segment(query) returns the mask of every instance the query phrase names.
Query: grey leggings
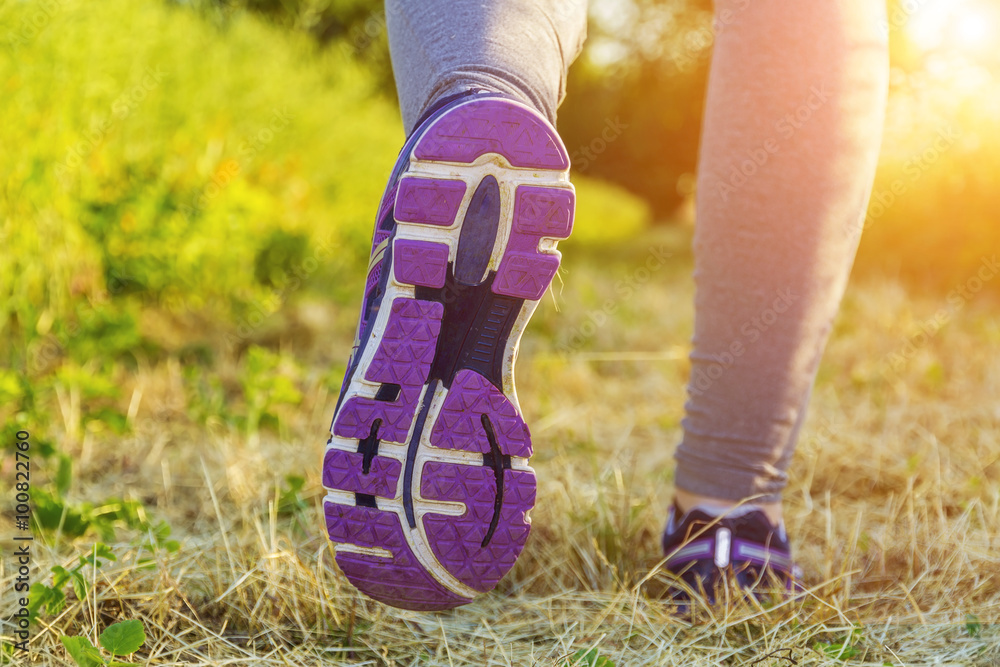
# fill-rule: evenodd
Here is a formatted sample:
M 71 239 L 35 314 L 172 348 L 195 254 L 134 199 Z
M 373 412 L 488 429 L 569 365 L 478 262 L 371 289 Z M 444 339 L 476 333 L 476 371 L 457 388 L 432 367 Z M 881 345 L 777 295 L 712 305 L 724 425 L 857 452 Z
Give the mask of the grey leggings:
M 888 77 L 887 40 L 881 29 L 885 4 L 868 0 L 716 0 L 716 32 L 697 180 L 695 248 L 695 326 L 683 439 L 677 450 L 676 486 L 692 493 L 733 500 L 755 497 L 762 502 L 779 501 L 818 365 L 851 268 L 872 183 L 881 136 Z M 552 120 L 564 93 L 566 70 L 581 48 L 586 28 L 586 3 L 575 0 L 421 0 L 386 0 L 391 53 L 407 132 L 424 110 L 440 98 L 475 87 L 501 91 L 525 100 Z

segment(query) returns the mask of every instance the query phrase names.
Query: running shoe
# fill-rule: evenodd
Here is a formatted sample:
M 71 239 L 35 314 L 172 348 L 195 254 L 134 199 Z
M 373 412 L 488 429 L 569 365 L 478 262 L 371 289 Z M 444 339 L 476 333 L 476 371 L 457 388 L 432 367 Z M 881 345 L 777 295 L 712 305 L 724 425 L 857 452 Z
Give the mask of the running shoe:
M 403 609 L 438 610 L 459 606 L 492 589 L 511 568 L 527 540 L 536 487 L 534 472 L 527 462 L 533 447 L 515 392 L 513 371 L 520 336 L 561 263 L 556 243 L 571 234 L 576 196 L 568 178 L 569 158 L 554 128 L 531 107 L 502 95 L 475 93 L 452 98 L 427 115 L 403 146 L 377 215 L 367 282 L 355 344 L 334 416 L 323 466 L 326 523 L 340 569 L 357 589 L 374 599 Z
M 761 510 L 746 505 L 720 517 L 696 507 L 683 515 L 674 505 L 661 543 L 666 556 L 665 569 L 677 576 L 684 586 L 671 586 L 670 593 L 673 600 L 684 605 L 691 600 L 691 593 L 701 596 L 712 606 L 721 594 L 731 599 L 749 594 L 761 600 L 776 590 L 786 594 L 795 590 L 797 580 L 801 579 L 801 573 L 792 560 L 791 546 L 783 525 L 774 526 Z

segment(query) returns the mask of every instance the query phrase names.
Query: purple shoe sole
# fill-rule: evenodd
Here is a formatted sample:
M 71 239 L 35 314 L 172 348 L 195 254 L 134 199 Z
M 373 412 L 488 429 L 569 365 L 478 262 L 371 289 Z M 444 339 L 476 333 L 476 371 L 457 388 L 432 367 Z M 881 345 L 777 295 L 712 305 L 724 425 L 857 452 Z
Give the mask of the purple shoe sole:
M 534 472 L 526 462 L 532 451 L 530 434 L 518 407 L 513 382 L 513 366 L 520 334 L 560 265 L 556 242 L 569 236 L 573 223 L 574 193 L 568 179 L 569 160 L 557 134 L 543 118 L 522 104 L 498 97 L 473 98 L 457 103 L 424 124 L 416 133 L 405 170 L 387 192 L 396 222 L 390 234 L 375 235 L 378 243 L 387 241 L 385 262 L 377 273 L 388 272 L 372 324 L 367 327 L 335 413 L 323 471 L 326 522 L 339 567 L 357 588 L 374 599 L 405 609 L 438 610 L 458 606 L 491 589 L 510 570 L 527 540 L 536 486 Z

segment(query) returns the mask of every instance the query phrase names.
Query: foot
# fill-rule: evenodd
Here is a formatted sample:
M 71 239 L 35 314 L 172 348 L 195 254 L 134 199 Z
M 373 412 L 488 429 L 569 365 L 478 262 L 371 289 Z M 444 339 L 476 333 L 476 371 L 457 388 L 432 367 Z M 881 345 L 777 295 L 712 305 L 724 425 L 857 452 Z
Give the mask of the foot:
M 450 101 L 421 124 L 404 146 L 380 208 L 358 334 L 334 417 L 324 462 L 325 514 L 338 565 L 355 587 L 375 599 L 405 609 L 429 610 L 456 607 L 489 590 L 511 569 L 530 532 L 527 514 L 535 501 L 535 476 L 527 461 L 533 449 L 514 390 L 513 367 L 520 335 L 560 264 L 556 243 L 571 233 L 575 194 L 568 180 L 569 160 L 556 132 L 543 117 L 522 103 L 501 96 L 476 94 Z
M 736 501 L 693 493 L 677 488 L 674 497 L 674 502 L 677 509 L 684 513 L 696 507 L 709 508 L 713 513 L 722 514 L 747 504 L 741 501 Z M 777 525 L 782 523 L 783 518 L 782 503 L 778 502 L 754 502 L 753 506 L 762 511 L 768 518 L 771 523 Z
M 769 591 L 779 590 L 785 593 L 792 591 L 801 575 L 792 558 L 790 541 L 781 522 L 773 523 L 764 511 L 753 505 L 722 509 L 698 505 L 685 512 L 675 504 L 671 509 L 662 544 L 666 558 L 665 569 L 678 577 L 685 585 L 671 587 L 671 595 L 674 600 L 683 604 L 689 601 L 691 592 L 702 596 L 712 605 L 722 593 L 732 598 L 749 594 L 761 599 Z M 731 584 L 737 590 L 726 593 Z

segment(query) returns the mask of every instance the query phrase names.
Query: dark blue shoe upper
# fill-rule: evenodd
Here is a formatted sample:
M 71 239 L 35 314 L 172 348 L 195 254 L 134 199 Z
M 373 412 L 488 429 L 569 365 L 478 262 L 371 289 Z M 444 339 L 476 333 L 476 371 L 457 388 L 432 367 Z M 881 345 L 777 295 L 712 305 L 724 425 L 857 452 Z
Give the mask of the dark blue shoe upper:
M 763 511 L 752 509 L 736 516 L 715 517 L 697 508 L 682 516 L 676 508 L 671 507 L 671 519 L 663 536 L 662 544 L 666 558 L 665 568 L 676 575 L 696 593 L 703 593 L 709 604 L 714 604 L 719 587 L 724 585 L 725 574 L 741 589 L 759 597 L 763 591 L 778 588 L 791 592 L 796 578 L 796 567 L 792 560 L 790 543 L 783 529 L 770 523 Z M 671 588 L 671 596 L 678 601 L 689 600 L 689 593 L 678 585 Z

